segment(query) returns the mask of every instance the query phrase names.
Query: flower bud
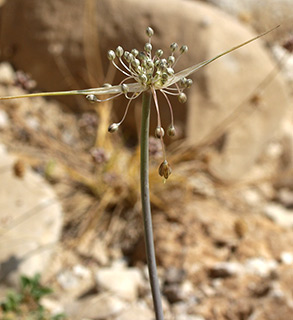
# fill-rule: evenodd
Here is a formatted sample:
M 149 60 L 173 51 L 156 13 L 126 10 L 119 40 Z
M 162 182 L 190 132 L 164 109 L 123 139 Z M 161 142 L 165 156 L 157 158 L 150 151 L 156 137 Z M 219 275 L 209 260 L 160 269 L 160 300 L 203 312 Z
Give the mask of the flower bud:
M 188 51 L 188 47 L 186 45 L 182 45 L 184 46 L 181 46 L 180 51 L 182 54 L 187 52 Z
M 168 59 L 168 63 L 170 66 L 174 64 L 175 62 L 175 57 L 173 56 L 169 56 Z
M 167 74 L 170 75 L 174 75 L 174 69 L 170 67 L 169 66 L 166 70 Z
M 119 58 L 123 56 L 124 51 L 122 47 L 120 46 L 117 47 L 115 52 L 117 57 Z
M 186 88 L 190 88 L 193 83 L 192 79 L 187 79 L 186 82 Z
M 155 54 L 159 59 L 163 54 L 163 50 L 162 49 L 158 49 Z
M 167 135 L 171 137 L 174 137 L 176 135 L 176 131 L 174 126 L 172 125 L 170 125 L 167 131 Z
M 143 85 L 144 84 L 146 83 L 148 79 L 146 75 L 143 73 L 141 74 L 139 74 L 139 79 Z
M 114 60 L 116 56 L 114 51 L 113 50 L 109 50 L 107 54 L 107 56 L 110 61 Z
M 147 27 L 146 32 L 146 33 L 148 37 L 152 37 L 154 33 L 153 29 L 151 27 Z
M 172 172 L 172 170 L 168 162 L 166 161 L 168 160 L 164 160 L 161 164 L 158 171 L 160 176 L 164 177 L 165 179 L 169 179 L 168 178 Z
M 162 127 L 158 126 L 155 131 L 155 137 L 159 139 L 163 137 L 164 135 L 164 129 Z
M 151 52 L 152 48 L 152 47 L 151 43 L 146 43 L 144 47 L 144 50 L 147 52 Z
M 185 93 L 181 92 L 178 96 L 178 101 L 181 103 L 185 103 L 187 101 L 187 97 Z
M 108 128 L 108 132 L 113 133 L 117 131 L 119 127 L 119 124 L 115 123 L 112 123 Z
M 178 48 L 178 44 L 175 42 L 170 45 L 171 52 L 173 52 Z
M 92 103 L 97 102 L 98 102 L 98 101 L 97 97 L 93 94 L 88 94 L 90 95 L 86 95 L 86 99 Z
M 136 57 L 137 57 L 139 53 L 140 52 L 136 49 L 132 49 L 131 52 L 135 58 Z

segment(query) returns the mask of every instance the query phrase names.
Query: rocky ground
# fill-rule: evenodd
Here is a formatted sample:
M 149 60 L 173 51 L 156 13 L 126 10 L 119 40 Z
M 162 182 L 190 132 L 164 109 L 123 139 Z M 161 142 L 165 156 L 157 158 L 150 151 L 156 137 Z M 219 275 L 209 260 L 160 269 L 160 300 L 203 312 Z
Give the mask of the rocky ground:
M 93 148 L 98 119 L 94 112 L 75 115 L 64 112 L 59 103 L 36 99 L 33 103 L 30 99 L 2 103 L 0 118 L 2 148 L 1 165 L 2 184 L 12 189 L 8 192 L 2 188 L 0 194 L 2 213 L 1 249 L 2 259 L 1 273 L 3 282 L 8 286 L 15 283 L 19 273 L 41 271 L 44 282 L 54 288 L 55 294 L 42 303 L 53 312 L 65 311 L 69 319 L 152 319 L 150 290 L 147 279 L 137 183 L 138 161 L 136 151 L 125 149 L 120 142 L 108 140 L 107 148 Z M 169 146 L 169 157 L 174 169 L 171 180 L 165 184 L 157 177 L 156 142 L 153 143 L 151 170 L 153 214 L 157 255 L 166 319 L 289 319 L 293 308 L 292 290 L 293 240 L 293 188 L 291 171 L 284 164 L 289 151 L 284 149 L 287 145 L 277 138 L 268 145 L 262 158 L 245 180 L 238 184 L 226 185 L 214 180 L 208 170 L 207 159 L 213 155 L 212 150 L 206 148 L 198 150 L 198 156 L 195 160 L 189 155 L 190 150 L 181 145 Z M 7 63 L 0 64 L 1 76 L 1 95 L 23 92 L 18 76 Z M 51 260 L 47 262 L 39 251 L 26 239 L 25 230 L 32 236 L 32 229 L 38 229 L 39 248 L 54 243 L 54 249 L 50 248 Z M 19 263 L 3 277 L 3 266 L 11 257 L 7 252 L 5 261 L 3 247 L 7 248 L 7 240 L 14 257 Z M 119 170 L 126 162 L 131 165 L 129 177 Z M 106 186 L 112 185 L 111 192 L 105 190 L 97 174 L 102 174 Z M 48 223 L 55 235 L 52 240 L 47 237 Z M 120 148 L 117 161 L 112 150 L 114 146 Z M 60 214 L 57 203 L 63 205 L 63 219 Z M 33 255 L 34 259 L 27 259 L 24 253 Z M 105 170 L 105 165 L 112 161 L 109 169 Z M 40 198 L 38 192 L 49 195 Z M 60 222 L 64 227 L 60 236 Z M 2 296 L 6 291 L 2 287 Z
M 108 135 L 107 130 L 111 115 L 111 104 L 94 107 L 86 112 L 72 113 L 69 106 L 50 99 L 35 98 L 0 103 L 0 283 L 0 298 L 4 299 L 9 289 L 16 288 L 21 273 L 33 275 L 39 271 L 42 275 L 42 283 L 54 289 L 54 294 L 42 300 L 42 305 L 53 314 L 64 312 L 70 320 L 92 319 L 107 320 L 153 320 L 152 304 L 145 257 L 139 197 L 139 155 L 136 147 L 126 147 L 123 135 Z M 164 184 L 156 172 L 161 159 L 160 146 L 152 136 L 150 147 L 151 159 L 150 164 L 151 198 L 156 250 L 166 320 L 287 320 L 293 317 L 293 135 L 292 112 L 287 110 L 287 116 L 263 149 L 261 155 L 245 176 L 233 183 L 226 183 L 215 174 L 210 165 L 219 152 L 221 142 L 191 147 L 183 141 L 176 141 L 167 146 L 168 159 L 174 170 L 169 180 Z M 25 73 L 13 69 L 9 63 L 0 63 L 0 96 L 32 92 L 37 84 Z M 275 44 L 271 52 L 279 60 L 284 58 L 282 78 L 292 86 L 292 53 L 283 46 Z M 293 105 L 291 95 L 288 104 Z

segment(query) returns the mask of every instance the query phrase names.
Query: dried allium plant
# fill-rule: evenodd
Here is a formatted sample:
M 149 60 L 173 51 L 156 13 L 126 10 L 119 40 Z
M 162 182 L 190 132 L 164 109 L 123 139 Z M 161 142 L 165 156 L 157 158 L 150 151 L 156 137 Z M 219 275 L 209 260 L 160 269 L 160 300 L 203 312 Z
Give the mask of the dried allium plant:
M 155 131 L 155 135 L 161 142 L 163 153 L 163 160 L 159 168 L 159 173 L 166 181 L 171 173 L 171 168 L 167 160 L 163 140 L 165 131 L 161 124 L 160 110 L 158 102 L 157 93 L 161 93 L 165 98 L 170 110 L 170 124 L 167 130 L 168 136 L 172 136 L 176 135 L 172 107 L 167 95 L 174 95 L 178 97 L 179 102 L 183 103 L 187 101 L 187 96 L 183 91 L 192 85 L 192 80 L 187 78 L 191 74 L 221 57 L 263 36 L 277 28 L 276 27 L 226 51 L 200 63 L 189 67 L 176 73 L 174 69 L 181 56 L 188 51 L 188 47 L 183 45 L 179 48 L 175 42 L 170 45 L 170 51 L 166 58 L 163 57 L 164 51 L 158 48 L 153 55 L 152 49 L 151 39 L 154 33 L 153 28 L 149 27 L 145 30 L 148 37 L 148 42 L 146 42 L 142 51 L 135 49 L 126 52 L 120 45 L 114 50 L 108 51 L 108 58 L 117 69 L 126 76 L 119 85 L 114 85 L 106 84 L 99 88 L 80 90 L 53 92 L 37 93 L 5 97 L 0 97 L 1 100 L 31 97 L 48 96 L 73 95 L 85 95 L 88 100 L 92 102 L 101 102 L 110 100 L 122 95 L 124 95 L 128 101 L 123 117 L 118 123 L 114 123 L 109 126 L 108 131 L 112 133 L 116 132 L 125 119 L 130 105 L 132 101 L 142 95 L 141 140 L 141 160 L 140 164 L 142 209 L 145 234 L 146 249 L 150 283 L 152 292 L 156 320 L 163 320 L 163 314 L 156 263 L 153 237 L 149 190 L 149 127 L 151 98 L 153 98 L 155 104 L 157 115 L 157 126 Z M 98 96 L 111 96 L 103 100 L 98 98 Z

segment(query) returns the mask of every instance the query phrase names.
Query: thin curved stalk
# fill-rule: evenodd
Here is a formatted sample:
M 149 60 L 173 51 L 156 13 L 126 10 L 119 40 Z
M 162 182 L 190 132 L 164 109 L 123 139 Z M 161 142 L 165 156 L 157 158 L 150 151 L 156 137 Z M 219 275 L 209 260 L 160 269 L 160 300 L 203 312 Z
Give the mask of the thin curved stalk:
M 155 254 L 152 225 L 149 191 L 149 127 L 150 117 L 151 91 L 143 92 L 141 125 L 141 160 L 140 164 L 141 186 L 141 195 L 143 219 L 145 238 L 145 242 L 149 275 L 154 307 L 156 318 L 156 320 L 164 320 L 162 306 L 159 283 L 158 279 Z

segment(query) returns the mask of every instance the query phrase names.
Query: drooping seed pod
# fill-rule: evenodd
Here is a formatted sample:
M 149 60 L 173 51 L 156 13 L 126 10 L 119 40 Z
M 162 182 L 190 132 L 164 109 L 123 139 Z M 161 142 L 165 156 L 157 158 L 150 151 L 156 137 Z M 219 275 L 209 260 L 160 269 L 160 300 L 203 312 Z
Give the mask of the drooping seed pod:
M 86 99 L 90 102 L 92 103 L 99 102 L 99 101 L 95 95 L 93 94 L 88 94 L 90 95 L 86 95 Z
M 170 125 L 167 131 L 167 135 L 171 137 L 174 137 L 176 134 L 176 130 L 174 126 L 172 125 Z
M 117 131 L 119 127 L 119 124 L 115 123 L 112 123 L 108 128 L 108 132 L 113 133 Z
M 193 82 L 193 80 L 191 79 L 186 79 L 186 88 L 190 88 L 192 86 Z
M 159 139 L 163 138 L 164 134 L 164 129 L 162 127 L 158 126 L 155 131 L 155 137 Z
M 159 167 L 159 170 L 158 171 L 160 176 L 164 177 L 165 179 L 169 179 L 168 178 L 172 172 L 172 170 L 167 160 L 164 160 Z
M 181 103 L 185 103 L 187 101 L 187 97 L 185 93 L 181 92 L 182 93 L 179 93 L 178 97 L 178 101 Z

